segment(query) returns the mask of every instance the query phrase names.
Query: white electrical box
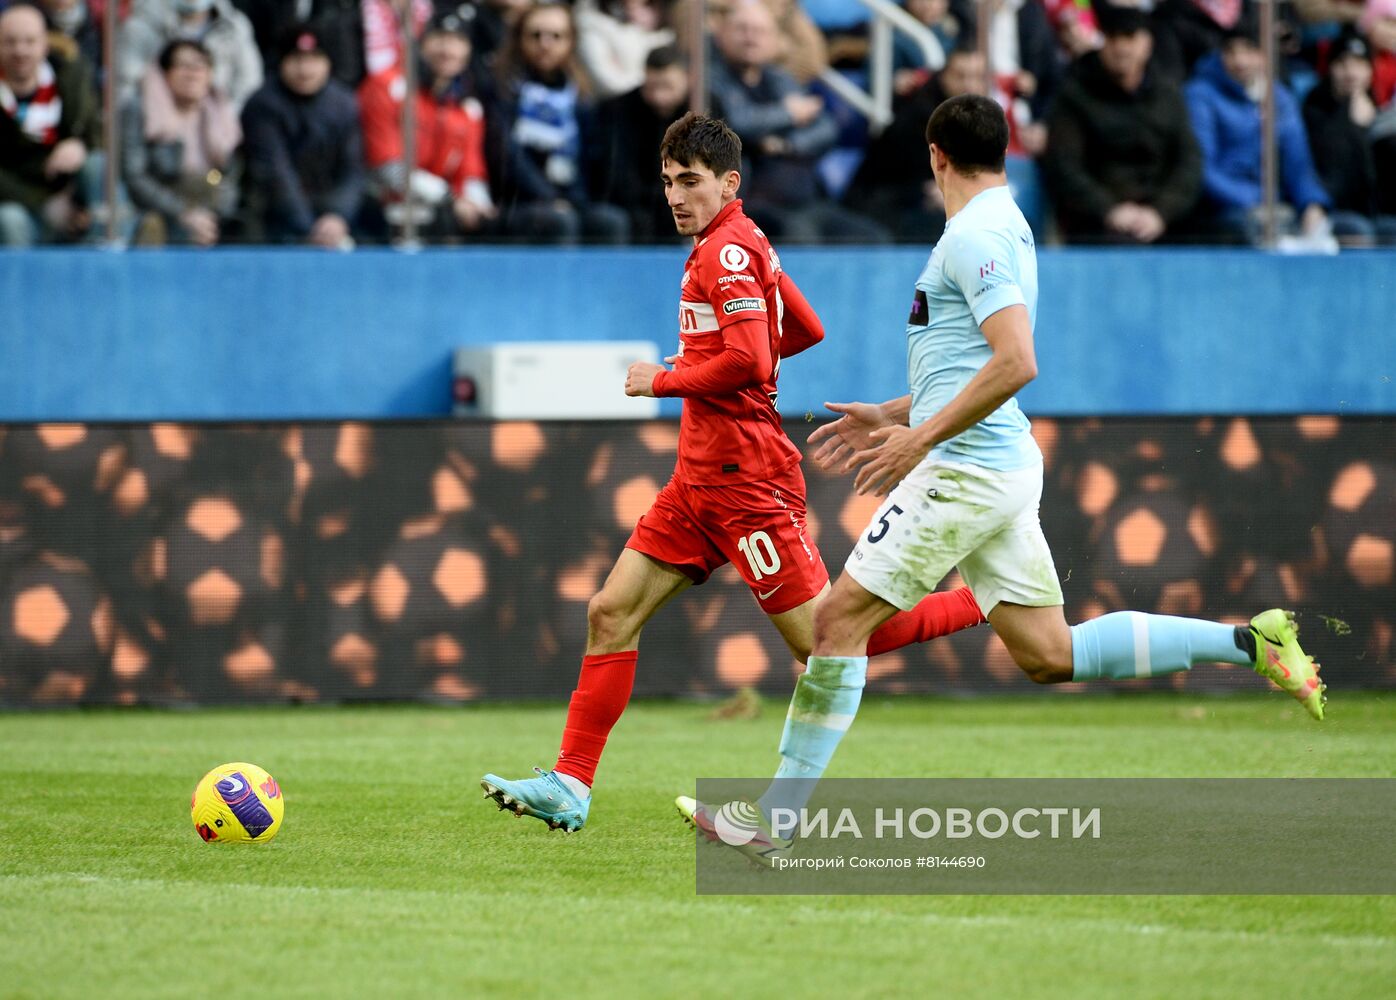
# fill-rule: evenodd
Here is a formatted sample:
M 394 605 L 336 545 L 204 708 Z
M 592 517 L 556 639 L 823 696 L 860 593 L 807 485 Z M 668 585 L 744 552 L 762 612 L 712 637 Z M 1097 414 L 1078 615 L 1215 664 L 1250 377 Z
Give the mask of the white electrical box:
M 648 397 L 627 397 L 623 391 L 627 370 L 634 361 L 660 362 L 657 343 L 644 341 L 617 341 L 613 342 L 532 342 L 504 343 L 457 349 L 454 361 L 454 415 L 461 417 L 480 417 L 494 419 L 652 419 L 659 415 L 658 399 Z

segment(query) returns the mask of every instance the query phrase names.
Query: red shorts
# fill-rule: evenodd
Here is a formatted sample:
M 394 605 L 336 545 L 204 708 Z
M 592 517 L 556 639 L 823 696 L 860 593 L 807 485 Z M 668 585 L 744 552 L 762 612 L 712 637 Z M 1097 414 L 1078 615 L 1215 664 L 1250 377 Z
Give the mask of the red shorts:
M 806 508 L 804 479 L 798 463 L 766 480 L 722 486 L 693 486 L 672 478 L 637 524 L 625 546 L 676 567 L 700 585 L 723 564 L 731 562 L 746 581 L 764 612 L 771 616 L 791 610 L 818 595 L 830 578 L 813 540 L 805 535 Z

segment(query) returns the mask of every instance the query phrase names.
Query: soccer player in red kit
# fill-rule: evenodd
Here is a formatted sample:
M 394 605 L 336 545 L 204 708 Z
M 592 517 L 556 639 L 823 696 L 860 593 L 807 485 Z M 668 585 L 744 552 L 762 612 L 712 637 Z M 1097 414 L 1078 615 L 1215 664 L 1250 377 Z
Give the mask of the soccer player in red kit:
M 609 732 L 622 714 L 632 690 L 642 627 L 669 599 L 731 561 L 796 657 L 804 662 L 812 648 L 815 604 L 830 590 L 829 576 L 815 545 L 805 534 L 805 485 L 799 466 L 801 455 L 783 431 L 775 403 L 780 361 L 823 340 L 822 324 L 736 196 L 740 183 L 741 140 L 721 120 L 689 113 L 668 128 L 660 150 L 661 176 L 678 232 L 695 240 L 683 273 L 679 307 L 680 344 L 671 369 L 646 362 L 631 365 L 623 388 L 627 395 L 684 398 L 677 463 L 673 477 L 640 520 L 602 588 L 589 602 L 587 647 L 554 769 L 520 781 L 486 774 L 481 786 L 500 806 L 570 832 L 580 829 L 588 815 L 595 771 Z M 933 594 L 885 623 L 868 643 L 870 656 L 982 623 L 982 616 L 968 588 Z

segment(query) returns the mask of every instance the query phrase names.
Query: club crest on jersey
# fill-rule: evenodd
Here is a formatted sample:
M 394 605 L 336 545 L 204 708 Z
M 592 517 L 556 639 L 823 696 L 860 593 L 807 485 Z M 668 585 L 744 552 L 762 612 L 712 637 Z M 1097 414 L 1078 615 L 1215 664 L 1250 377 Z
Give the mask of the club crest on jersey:
M 746 250 L 734 244 L 727 244 L 719 251 L 719 261 L 726 270 L 733 272 L 744 271 L 749 264 L 750 258 Z
M 766 311 L 766 304 L 763 298 L 740 298 L 729 300 L 723 304 L 723 310 L 725 314 L 730 315 L 742 311 Z

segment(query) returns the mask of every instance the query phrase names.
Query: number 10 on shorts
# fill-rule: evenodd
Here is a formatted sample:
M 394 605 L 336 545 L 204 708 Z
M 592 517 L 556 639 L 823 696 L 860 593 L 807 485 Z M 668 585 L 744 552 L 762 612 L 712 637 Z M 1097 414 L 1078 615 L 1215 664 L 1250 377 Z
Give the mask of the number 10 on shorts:
M 746 558 L 750 566 L 755 582 L 780 571 L 781 565 L 780 558 L 769 535 L 764 531 L 757 531 L 738 539 L 737 544 L 738 549 Z

